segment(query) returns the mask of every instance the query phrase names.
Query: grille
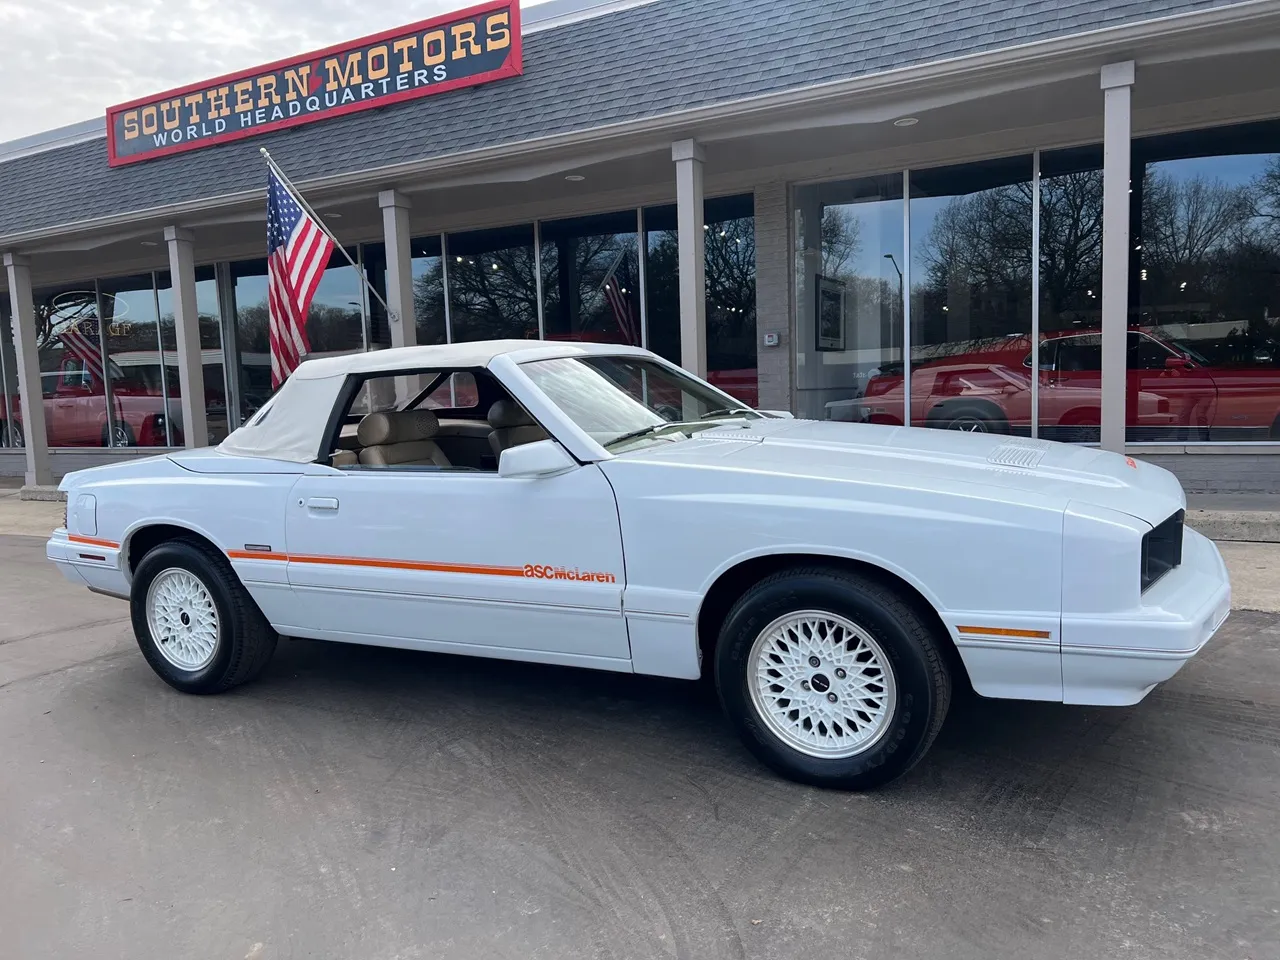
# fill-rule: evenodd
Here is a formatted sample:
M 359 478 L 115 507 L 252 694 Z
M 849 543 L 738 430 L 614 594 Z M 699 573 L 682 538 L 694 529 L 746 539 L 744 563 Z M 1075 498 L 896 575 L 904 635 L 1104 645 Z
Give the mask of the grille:
M 1179 511 L 1155 527 L 1143 537 L 1141 556 L 1141 589 L 1145 591 L 1162 577 L 1181 563 L 1182 555 L 1185 511 Z

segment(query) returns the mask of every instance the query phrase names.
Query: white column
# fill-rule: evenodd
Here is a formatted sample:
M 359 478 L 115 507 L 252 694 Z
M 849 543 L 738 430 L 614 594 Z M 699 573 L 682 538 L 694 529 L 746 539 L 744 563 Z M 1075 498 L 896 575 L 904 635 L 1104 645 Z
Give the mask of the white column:
M 1131 88 L 1135 79 L 1135 65 L 1133 60 L 1105 65 L 1101 71 L 1101 86 L 1104 92 L 1103 245 L 1101 319 L 1102 354 L 1101 387 L 1101 447 L 1116 452 L 1124 451 L 1126 427 L 1126 347 L 1127 342 L 1130 229 Z
M 185 446 L 189 448 L 208 446 L 208 430 L 195 277 L 193 235 L 189 230 L 170 225 L 164 232 L 169 257 L 181 400 L 182 428 Z
M 694 140 L 682 140 L 672 144 L 672 158 L 676 165 L 679 287 L 680 295 L 681 364 L 687 370 L 702 378 L 707 374 L 705 295 L 705 258 L 703 169 L 704 151 Z
M 27 257 L 9 253 L 4 255 L 10 299 L 25 452 L 25 485 L 40 486 L 52 484 L 37 344 L 37 333 L 29 263 Z
M 386 190 L 379 193 L 379 204 L 382 211 L 384 238 L 386 253 L 386 299 L 392 315 L 388 319 L 392 347 L 417 346 L 409 218 L 410 200 L 398 191 Z

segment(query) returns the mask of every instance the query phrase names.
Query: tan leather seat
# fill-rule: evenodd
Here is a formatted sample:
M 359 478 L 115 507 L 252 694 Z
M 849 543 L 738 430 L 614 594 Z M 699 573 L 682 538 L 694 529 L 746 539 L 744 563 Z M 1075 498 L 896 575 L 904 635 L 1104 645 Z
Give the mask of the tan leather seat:
M 379 466 L 450 466 L 449 460 L 433 439 L 439 431 L 439 420 L 432 411 L 418 410 L 372 413 L 362 419 L 356 435 L 362 447 L 358 458 L 362 465 Z
M 488 439 L 495 456 L 500 458 L 502 451 L 511 447 L 546 439 L 546 433 L 521 406 L 513 401 L 505 400 L 497 400 L 490 408 L 487 419 L 491 429 Z
M 338 468 L 357 465 L 359 461 L 357 452 L 349 450 L 337 450 L 331 456 L 331 466 Z

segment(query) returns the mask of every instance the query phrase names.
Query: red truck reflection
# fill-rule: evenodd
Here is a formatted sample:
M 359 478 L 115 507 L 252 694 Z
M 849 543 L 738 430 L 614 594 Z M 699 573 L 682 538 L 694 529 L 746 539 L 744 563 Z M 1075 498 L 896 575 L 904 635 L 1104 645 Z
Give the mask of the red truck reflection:
M 56 447 L 151 446 L 183 445 L 180 398 L 176 389 L 169 389 L 167 400 L 162 390 L 137 376 L 129 376 L 118 368 L 112 369 L 111 396 L 112 417 L 108 417 L 108 393 L 100 372 L 80 358 L 67 355 L 59 369 L 41 374 L 48 445 Z M 8 398 L 10 420 L 2 424 L 10 445 L 17 445 L 25 435 L 19 396 Z M 216 408 L 218 398 L 211 395 L 208 402 Z
M 1190 347 L 1148 330 L 1131 329 L 1128 333 L 1126 414 L 1130 441 L 1198 441 L 1230 439 L 1280 439 L 1280 368 L 1264 365 L 1272 358 L 1256 356 L 1254 366 L 1213 366 Z M 991 348 L 928 361 L 912 368 L 911 417 L 913 425 L 976 431 L 1030 433 L 1031 361 L 1028 337 L 1011 337 Z M 1040 434 L 1050 440 L 1096 440 L 1100 422 L 1101 338 L 1097 332 L 1062 332 L 1045 335 L 1040 344 Z M 875 376 L 868 383 L 861 414 L 872 422 L 902 424 L 903 376 L 899 373 Z

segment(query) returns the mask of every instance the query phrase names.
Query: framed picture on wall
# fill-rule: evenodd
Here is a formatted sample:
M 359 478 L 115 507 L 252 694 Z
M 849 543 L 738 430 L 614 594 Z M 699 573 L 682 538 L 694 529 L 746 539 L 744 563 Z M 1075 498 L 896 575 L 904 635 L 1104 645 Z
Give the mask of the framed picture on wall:
M 842 351 L 846 349 L 845 331 L 846 327 L 846 286 L 843 281 L 818 275 L 817 280 L 816 325 L 816 349 L 820 351 Z

